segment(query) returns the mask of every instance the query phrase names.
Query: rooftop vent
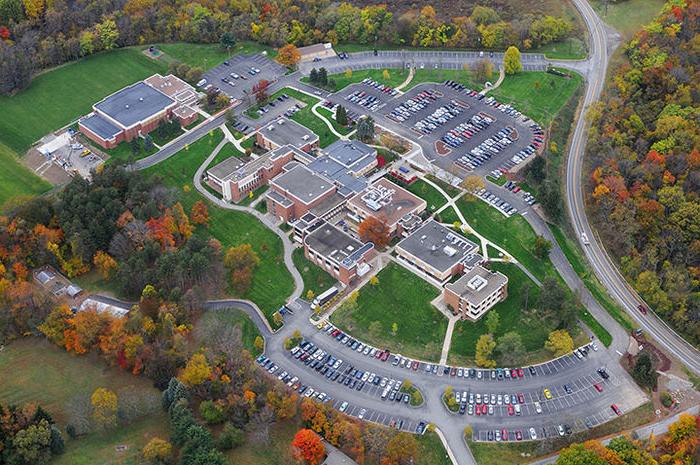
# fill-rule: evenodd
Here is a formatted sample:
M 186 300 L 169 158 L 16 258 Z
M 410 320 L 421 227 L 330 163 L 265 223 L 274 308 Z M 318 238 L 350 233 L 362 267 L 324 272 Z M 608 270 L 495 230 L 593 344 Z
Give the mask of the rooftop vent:
M 139 97 L 139 101 L 142 102 L 144 101 L 143 97 Z
M 129 109 L 129 105 L 127 103 L 125 106 L 126 109 Z
M 469 280 L 467 284 L 467 285 L 471 290 L 475 291 L 479 291 L 484 288 L 487 284 L 487 280 L 484 278 L 480 276 L 475 276 Z

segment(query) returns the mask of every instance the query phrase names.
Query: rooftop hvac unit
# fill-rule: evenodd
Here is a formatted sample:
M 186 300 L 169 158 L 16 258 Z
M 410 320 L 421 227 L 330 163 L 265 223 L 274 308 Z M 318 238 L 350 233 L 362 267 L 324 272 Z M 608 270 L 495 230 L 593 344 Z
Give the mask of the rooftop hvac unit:
M 450 257 L 454 256 L 457 252 L 457 250 L 449 246 L 445 246 L 443 249 L 444 253 L 448 256 Z
M 487 284 L 487 280 L 480 276 L 475 276 L 469 280 L 467 284 L 467 285 L 470 289 L 474 291 L 478 291 L 484 288 Z
M 305 142 L 306 141 L 309 139 L 309 135 L 303 135 L 302 138 Z

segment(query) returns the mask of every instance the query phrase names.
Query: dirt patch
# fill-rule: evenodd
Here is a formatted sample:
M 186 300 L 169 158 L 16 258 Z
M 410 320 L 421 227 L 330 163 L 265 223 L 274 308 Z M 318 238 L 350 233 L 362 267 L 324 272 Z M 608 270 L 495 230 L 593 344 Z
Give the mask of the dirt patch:
M 44 156 L 37 149 L 30 149 L 22 159 L 24 164 L 35 174 L 45 179 L 53 185 L 63 185 L 67 183 L 71 180 L 71 176 L 63 169 Z
M 637 341 L 638 345 L 643 347 L 644 350 L 651 354 L 654 365 L 658 371 L 666 372 L 670 370 L 672 364 L 670 359 L 657 347 L 652 343 L 642 336 L 632 336 Z
M 440 140 L 435 142 L 435 148 L 438 155 L 443 156 L 448 155 L 452 150 L 442 141 Z

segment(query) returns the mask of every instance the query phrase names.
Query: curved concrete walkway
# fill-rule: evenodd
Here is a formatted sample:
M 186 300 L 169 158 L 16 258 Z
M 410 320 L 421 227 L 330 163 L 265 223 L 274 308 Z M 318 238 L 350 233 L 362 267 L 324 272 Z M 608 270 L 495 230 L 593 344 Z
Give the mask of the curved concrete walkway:
M 304 287 L 303 280 L 299 272 L 294 265 L 292 258 L 292 254 L 294 247 L 288 235 L 272 222 L 269 217 L 250 207 L 241 206 L 228 203 L 215 196 L 202 185 L 202 176 L 208 166 L 228 141 L 224 138 L 217 146 L 197 170 L 193 179 L 193 184 L 198 191 L 212 203 L 221 208 L 242 212 L 252 215 L 260 221 L 268 228 L 278 235 L 282 241 L 284 252 L 283 254 L 286 267 L 294 279 L 295 288 L 288 301 L 293 301 L 301 297 Z
M 415 74 L 415 67 L 411 66 L 409 70 L 409 74 L 404 82 L 399 85 L 396 87 L 394 89 L 402 93 L 404 93 L 402 91 L 405 87 L 409 85 L 413 78 Z

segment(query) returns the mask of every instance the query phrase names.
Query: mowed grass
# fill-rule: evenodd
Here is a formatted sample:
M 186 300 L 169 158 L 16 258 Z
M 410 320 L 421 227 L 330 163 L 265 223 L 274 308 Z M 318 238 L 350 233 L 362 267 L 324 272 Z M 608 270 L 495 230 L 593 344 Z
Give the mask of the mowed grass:
M 548 58 L 552 59 L 575 60 L 586 59 L 588 52 L 585 42 L 579 38 L 575 37 L 571 37 L 562 41 L 550 43 L 527 51 L 529 53 L 543 53 Z
M 267 317 L 271 320 L 271 316 L 286 300 L 293 291 L 293 280 L 283 262 L 283 245 L 278 236 L 250 214 L 220 208 L 208 202 L 210 217 L 209 228 L 199 228 L 202 232 L 219 240 L 225 249 L 242 244 L 251 244 L 260 258 L 260 265 L 254 270 L 251 288 L 243 295 L 235 296 L 251 300 L 256 303 Z M 145 174 L 162 176 L 165 184 L 178 189 L 184 207 L 188 212 L 196 200 L 205 200 L 191 184 L 194 173 L 221 140 L 223 135 L 219 129 L 190 145 L 189 150 L 182 150 L 170 158 L 146 170 Z
M 128 48 L 94 55 L 68 64 L 35 77 L 29 88 L 13 96 L 0 96 L 0 106 L 3 110 L 3 116 L 0 120 L 0 141 L 16 152 L 22 154 L 36 141 L 49 132 L 56 130 L 90 111 L 94 103 L 125 86 L 167 69 L 166 64 L 146 58 L 137 48 Z
M 19 161 L 13 151 L 5 145 L 0 142 L 0 165 L 3 167 L 0 170 L 0 208 L 9 200 L 13 198 L 38 195 L 49 190 L 52 186 L 47 182 L 33 173 Z
M 0 402 L 18 405 L 31 402 L 39 403 L 51 413 L 57 422 L 64 423 L 68 417 L 65 407 L 66 402 L 78 395 L 90 395 L 97 387 L 108 387 L 115 392 L 126 389 L 149 391 L 155 391 L 150 380 L 142 377 L 135 377 L 128 372 L 106 366 L 104 360 L 92 355 L 77 356 L 70 354 L 41 338 L 27 338 L 12 342 L 0 352 Z
M 550 261 L 539 258 L 533 254 L 536 233 L 522 216 L 517 215 L 507 218 L 494 208 L 489 206 L 479 199 L 465 196 L 459 199 L 456 204 L 461 211 L 469 225 L 492 242 L 499 245 L 511 254 L 541 281 L 548 275 L 556 276 L 557 272 Z
M 221 63 L 231 56 L 239 54 L 251 54 L 267 52 L 268 56 L 272 58 L 276 55 L 276 49 L 254 42 L 244 41 L 238 43 L 229 50 L 222 47 L 219 43 L 213 44 L 169 43 L 154 44 L 156 48 L 166 53 L 161 59 L 167 62 L 175 60 L 194 66 L 200 67 L 205 71 Z
M 287 465 L 295 462 L 292 456 L 291 447 L 291 443 L 297 431 L 303 427 L 300 421 L 296 419 L 295 420 L 276 422 L 270 428 L 270 440 L 266 443 L 264 447 L 249 438 L 246 441 L 242 446 L 226 453 L 230 464 L 243 465 Z
M 631 39 L 633 35 L 645 25 L 649 23 L 661 10 L 664 4 L 664 0 L 628 0 L 620 2 L 606 2 L 603 0 L 594 0 L 590 3 L 603 20 L 622 34 L 625 40 Z M 608 4 L 606 13 L 605 3 L 609 3 Z
M 357 303 L 357 310 L 351 312 L 340 309 L 335 311 L 331 318 L 334 324 L 354 336 L 375 346 L 389 348 L 392 352 L 426 360 L 435 360 L 439 358 L 448 321 L 430 302 L 440 293 L 437 289 L 414 274 L 397 264 L 392 262 L 376 276 L 380 282 L 376 285 L 366 284 L 359 292 Z M 380 333 L 371 333 L 368 328 L 373 321 L 378 321 L 381 325 Z M 396 334 L 392 334 L 392 327 L 394 323 L 398 324 Z
M 495 271 L 499 271 L 508 276 L 508 297 L 502 302 L 493 307 L 489 312 L 497 311 L 500 317 L 500 323 L 495 335 L 496 340 L 507 332 L 514 331 L 520 335 L 527 352 L 534 352 L 543 348 L 544 343 L 548 336 L 548 332 L 538 319 L 526 318 L 523 312 L 527 298 L 527 308 L 533 308 L 536 304 L 539 293 L 539 288 L 527 275 L 515 265 L 497 262 L 491 263 L 490 268 Z M 482 335 L 488 333 L 485 323 L 485 316 L 476 322 L 464 321 L 457 322 L 453 334 L 449 357 L 449 362 L 457 364 L 470 364 L 473 360 L 477 340 Z
M 337 280 L 320 267 L 310 261 L 305 257 L 303 248 L 296 248 L 293 253 L 293 260 L 295 266 L 302 276 L 304 283 L 304 289 L 302 297 L 306 298 L 309 290 L 313 292 L 316 297 L 335 284 Z
M 405 188 L 412 193 L 420 197 L 426 201 L 428 211 L 434 212 L 447 203 L 446 198 L 436 189 L 420 178 Z
M 510 103 L 524 114 L 543 125 L 548 125 L 556 116 L 559 111 L 578 87 L 583 84 L 583 78 L 577 73 L 566 71 L 572 74 L 571 79 L 544 72 L 523 72 L 510 76 L 506 76 L 503 82 L 500 86 L 489 93 L 501 103 Z
M 392 87 L 396 87 L 405 81 L 409 73 L 407 69 L 386 68 L 389 74 L 388 78 L 384 78 L 384 69 L 353 70 L 349 77 L 345 72 L 328 75 L 329 80 L 333 80 L 335 83 L 334 91 L 338 91 L 354 83 L 358 83 L 367 78 L 372 79 L 382 84 Z M 304 77 L 302 82 L 309 82 L 308 77 Z
M 194 334 L 194 340 L 201 346 L 208 346 L 209 342 L 206 338 L 206 329 L 216 325 L 230 327 L 237 327 L 240 331 L 242 345 L 253 355 L 257 356 L 259 352 L 255 349 L 254 342 L 256 338 L 260 333 L 254 323 L 246 313 L 239 309 L 235 308 L 230 308 L 226 309 L 214 309 L 204 312 L 195 325 Z

